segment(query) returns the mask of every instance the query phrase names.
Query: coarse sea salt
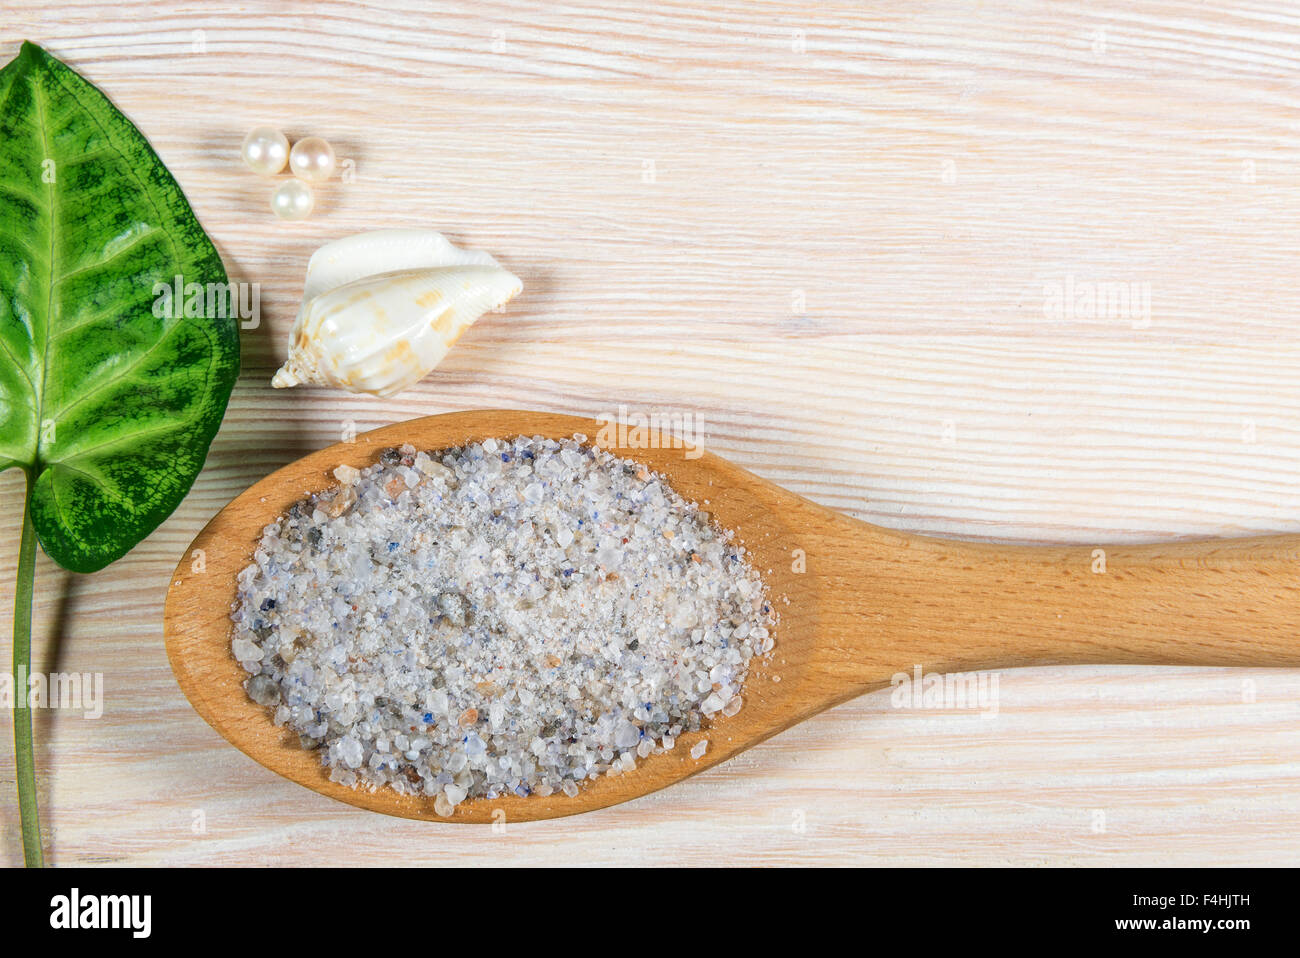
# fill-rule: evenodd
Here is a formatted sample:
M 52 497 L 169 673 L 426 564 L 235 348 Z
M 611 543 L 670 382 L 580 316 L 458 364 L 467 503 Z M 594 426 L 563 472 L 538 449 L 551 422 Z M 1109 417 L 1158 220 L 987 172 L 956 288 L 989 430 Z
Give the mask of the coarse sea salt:
M 766 590 L 734 536 L 672 490 L 663 477 L 575 437 L 569 441 L 532 437 L 494 439 L 426 454 L 408 446 L 384 451 L 368 469 L 340 466 L 333 474 L 340 484 L 294 505 L 284 517 L 265 527 L 251 564 L 239 574 L 231 649 L 248 674 L 246 693 L 319 754 L 334 781 L 431 797 L 438 814 L 449 815 L 465 799 L 578 793 L 580 782 L 635 769 L 638 760 L 674 748 L 678 738 L 743 708 L 741 690 L 751 664 L 771 651 L 775 618 Z M 697 760 L 708 746 L 703 739 L 689 751 Z

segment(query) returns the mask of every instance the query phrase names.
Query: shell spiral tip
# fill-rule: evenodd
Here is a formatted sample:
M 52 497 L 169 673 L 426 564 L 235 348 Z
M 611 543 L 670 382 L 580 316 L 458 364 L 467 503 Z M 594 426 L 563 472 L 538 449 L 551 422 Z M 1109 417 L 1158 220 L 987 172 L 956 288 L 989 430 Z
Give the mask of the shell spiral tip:
M 288 388 L 298 385 L 300 381 L 289 369 L 287 364 L 275 373 L 271 381 L 272 387 L 277 389 Z

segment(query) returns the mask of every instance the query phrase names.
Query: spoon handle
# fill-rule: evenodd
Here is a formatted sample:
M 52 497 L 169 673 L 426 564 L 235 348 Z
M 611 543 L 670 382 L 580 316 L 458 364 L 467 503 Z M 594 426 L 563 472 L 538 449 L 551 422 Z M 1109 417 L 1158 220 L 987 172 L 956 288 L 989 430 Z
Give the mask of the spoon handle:
M 929 671 L 942 672 L 1054 664 L 1119 664 L 1300 667 L 1300 536 L 1290 535 L 1143 545 L 1037 547 L 968 543 L 897 533 L 832 513 L 808 555 L 808 571 L 821 592 L 823 646 L 833 650 L 820 665 L 866 689 L 883 685 L 879 677 L 920 665 Z

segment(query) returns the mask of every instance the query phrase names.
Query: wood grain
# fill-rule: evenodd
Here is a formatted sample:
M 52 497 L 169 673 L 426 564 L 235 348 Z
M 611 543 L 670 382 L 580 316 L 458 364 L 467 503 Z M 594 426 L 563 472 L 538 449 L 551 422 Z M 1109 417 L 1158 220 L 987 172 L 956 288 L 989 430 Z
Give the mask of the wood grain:
M 92 577 L 38 565 L 37 668 L 105 672 L 107 704 L 102 720 L 46 712 L 36 719 L 45 806 L 54 863 L 585 862 L 746 863 L 1291 864 L 1300 847 L 1300 674 L 1295 670 L 1048 668 L 1004 673 L 996 718 L 969 711 L 893 709 L 883 692 L 841 706 L 670 790 L 594 814 L 491 831 L 394 820 L 346 808 L 275 777 L 226 744 L 195 715 L 172 680 L 162 647 L 162 604 L 171 571 L 196 532 L 237 493 L 275 468 L 358 429 L 461 408 L 521 407 L 589 415 L 618 408 L 699 414 L 711 450 L 797 493 L 888 528 L 1008 542 L 1154 542 L 1197 536 L 1299 532 L 1300 382 L 1295 233 L 1300 217 L 1300 19 L 1288 3 L 996 4 L 595 3 L 558 8 L 512 1 L 432 10 L 422 3 L 78 3 L 59 7 L 3 0 L 0 58 L 34 38 L 99 84 L 144 130 L 178 178 L 237 278 L 262 283 L 263 325 L 245 334 L 245 372 L 205 471 L 181 510 L 122 562 Z M 390 401 L 265 388 L 284 346 L 309 252 L 326 240 L 375 225 L 429 225 L 496 254 L 526 285 L 507 312 L 482 320 L 420 388 Z M 259 121 L 330 138 L 357 176 L 320 192 L 320 212 L 305 224 L 278 224 L 267 211 L 269 186 L 237 165 L 238 140 Z M 1150 312 L 1053 312 L 1047 299 L 1069 282 L 1149 288 Z M 0 582 L 14 576 L 20 477 L 0 476 L 4 523 Z M 9 750 L 0 749 L 4 861 L 19 861 Z

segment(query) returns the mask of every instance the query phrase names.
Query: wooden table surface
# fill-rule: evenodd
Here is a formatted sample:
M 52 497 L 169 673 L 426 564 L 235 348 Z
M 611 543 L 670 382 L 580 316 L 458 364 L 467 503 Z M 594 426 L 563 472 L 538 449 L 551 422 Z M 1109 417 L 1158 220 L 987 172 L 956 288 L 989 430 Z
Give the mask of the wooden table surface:
M 517 407 L 590 415 L 628 409 L 700 416 L 708 448 L 818 501 L 888 527 L 997 541 L 1104 543 L 1300 530 L 1300 249 L 1300 13 L 1288 2 L 689 3 L 618 0 L 556 8 L 537 2 L 424 3 L 20 2 L 0 1 L 0 60 L 35 39 L 100 86 L 142 128 L 181 183 L 237 280 L 262 284 L 262 325 L 244 334 L 244 371 L 205 469 L 180 510 L 124 560 L 93 576 L 64 574 L 42 556 L 37 568 L 36 669 L 104 673 L 104 717 L 42 711 L 35 722 L 50 861 L 59 864 L 468 863 L 1293 864 L 1300 850 L 1300 671 L 1065 667 L 1001 673 L 998 714 L 892 708 L 886 691 L 841 706 L 683 785 L 623 806 L 571 819 L 490 829 L 393 820 L 335 803 L 271 774 L 228 745 L 189 708 L 162 651 L 162 604 L 169 573 L 203 523 L 239 491 L 275 467 L 359 429 L 458 408 Z M 389 401 L 318 390 L 270 391 L 311 251 L 336 236 L 379 226 L 428 226 L 493 253 L 524 279 L 525 293 L 503 313 L 484 317 L 426 382 Z M 319 191 L 318 213 L 303 224 L 281 224 L 268 211 L 269 186 L 239 164 L 240 138 L 262 121 L 333 141 L 349 175 Z M 21 477 L 0 476 L 0 572 L 7 615 L 16 563 Z M 0 721 L 0 861 L 20 863 L 8 717 Z

